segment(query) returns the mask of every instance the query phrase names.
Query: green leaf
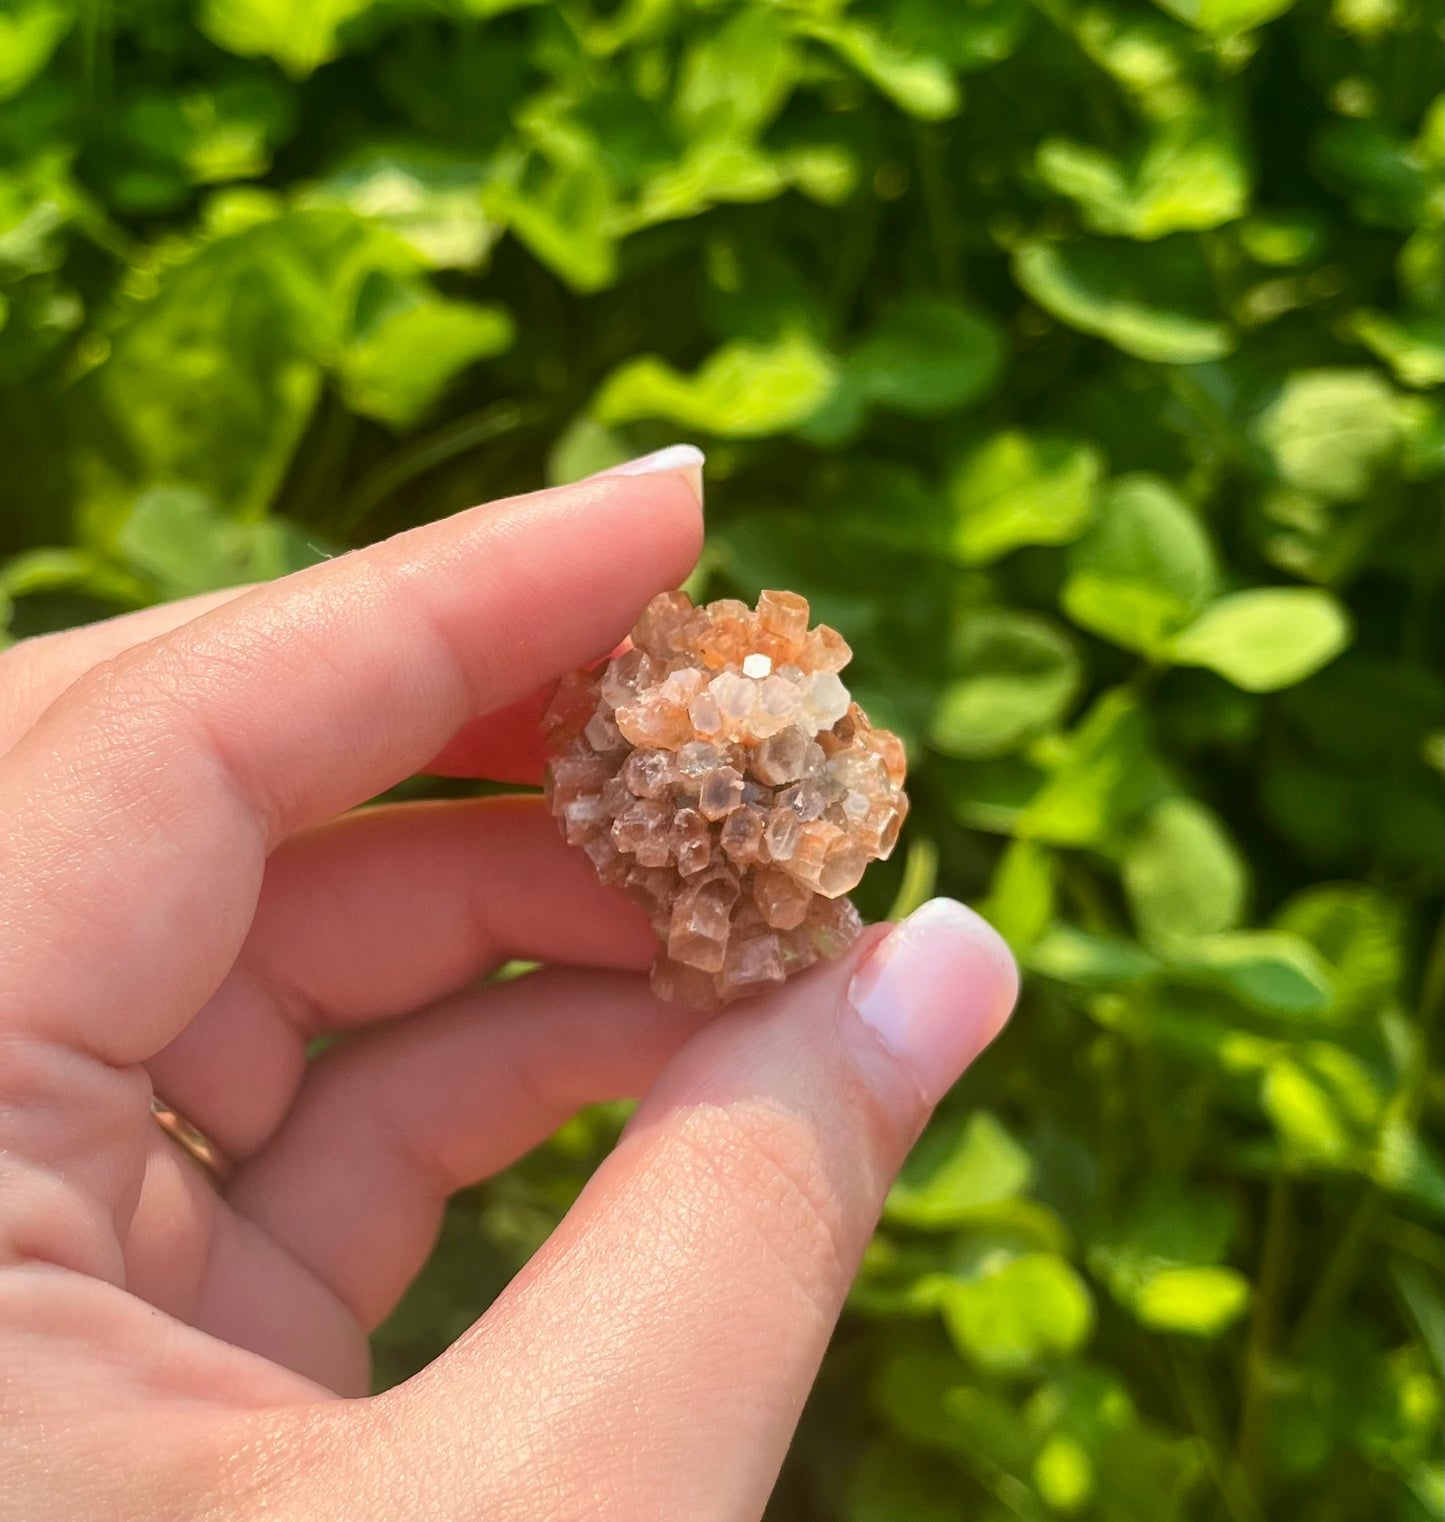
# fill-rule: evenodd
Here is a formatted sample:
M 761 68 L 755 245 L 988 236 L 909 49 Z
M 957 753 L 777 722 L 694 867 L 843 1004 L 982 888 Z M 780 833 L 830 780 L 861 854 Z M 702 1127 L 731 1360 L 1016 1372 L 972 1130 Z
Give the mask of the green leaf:
M 916 50 L 861 19 L 815 17 L 800 17 L 796 23 L 800 31 L 831 47 L 837 55 L 871 82 L 905 112 L 922 120 L 942 120 L 955 114 L 961 105 L 961 92 L 944 59 Z
M 1296 1021 L 1323 1015 L 1330 1007 L 1333 991 L 1329 970 L 1312 946 L 1299 938 L 1271 931 L 1238 931 L 1209 937 L 1191 943 L 1187 952 L 1177 953 L 1170 962 L 1175 971 L 1213 987 L 1259 1011 Z
M 991 436 L 961 459 L 949 478 L 948 492 L 955 516 L 951 543 L 955 557 L 964 565 L 985 565 L 1025 544 L 1066 544 L 1081 532 L 1093 513 L 1096 489 L 1104 464 L 1099 450 L 1075 438 L 1012 429 Z
M 1267 23 L 1290 9 L 1295 0 L 1155 0 L 1161 7 L 1185 23 L 1211 35 L 1229 37 Z
M 190 489 L 157 487 L 141 494 L 117 535 L 117 552 L 165 598 L 182 597 L 252 581 L 270 580 L 322 560 L 326 552 L 308 542 L 298 531 L 279 517 L 258 521 L 226 521 L 206 498 Z
M 1420 147 L 1381 120 L 1335 120 L 1328 121 L 1319 134 L 1314 155 L 1323 177 L 1350 198 L 1353 214 L 1363 223 L 1411 231 L 1426 219 L 1432 196 L 1439 197 L 1439 172 Z M 1438 208 L 1431 220 L 1438 222 Z
M 633 453 L 623 436 L 602 426 L 585 414 L 574 419 L 552 448 L 548 458 L 546 477 L 548 485 L 569 484 L 627 461 Z
M 305 78 L 341 50 L 340 34 L 345 25 L 378 4 L 378 0 L 311 0 L 299 7 L 286 0 L 202 0 L 198 24 L 217 45 L 244 56 L 269 56 L 295 78 Z
M 126 606 L 140 605 L 152 600 L 153 591 L 115 563 L 83 549 L 55 547 L 31 550 L 0 563 L 0 597 L 4 597 L 8 609 L 10 599 L 61 592 L 71 592 L 100 601 Z
M 1353 329 L 1360 341 L 1387 364 L 1404 385 L 1423 388 L 1445 384 L 1445 324 L 1440 313 L 1410 313 L 1394 316 L 1376 311 L 1362 310 L 1354 315 Z
M 1093 1326 L 1093 1306 L 1085 1285 L 1066 1260 L 1050 1254 L 1037 1253 L 1011 1258 L 981 1272 L 976 1277 L 954 1279 L 946 1288 L 942 1302 L 943 1322 L 959 1352 L 982 1369 L 1000 1373 L 1021 1373 L 1043 1362 L 1074 1353 L 1087 1341 Z
M 1195 514 L 1165 482 L 1143 475 L 1118 478 L 1101 494 L 1095 524 L 1069 553 L 1069 573 L 1060 597 L 1064 609 L 1077 624 L 1129 648 L 1157 657 L 1169 650 L 1171 639 L 1213 596 L 1217 574 L 1212 547 Z
M 1058 722 L 1076 696 L 1081 678 L 1078 658 L 1068 638 L 1052 623 L 1036 616 L 985 607 L 967 612 L 958 620 L 950 650 L 950 665 L 965 674 L 950 681 L 940 692 L 928 742 L 945 753 L 971 760 L 1001 755 L 1019 747 L 1029 736 Z
M 594 292 L 614 283 L 617 271 L 618 209 L 609 181 L 594 163 L 515 180 L 499 178 L 489 184 L 481 196 L 481 206 L 491 220 L 510 229 L 535 257 L 576 291 Z
M 934 0 L 891 0 L 886 9 L 888 35 L 898 39 L 907 52 L 937 57 L 961 71 L 973 71 L 1001 61 L 1013 54 L 1027 31 L 1032 15 L 1026 0 L 967 0 L 961 4 L 941 6 Z
M 1059 137 L 1042 143 L 1037 158 L 1038 173 L 1046 185 L 1075 201 L 1091 231 L 1149 241 L 1175 232 L 1204 230 L 1220 226 L 1241 216 L 1248 206 L 1249 178 L 1237 140 L 1217 123 L 1195 118 L 1167 123 L 1136 153 L 1124 161 L 1096 148 Z
M 1377 477 L 1395 458 L 1403 437 L 1405 421 L 1397 393 L 1375 371 L 1359 369 L 1319 369 L 1291 374 L 1257 419 L 1252 432 L 1281 480 L 1330 500 L 1349 501 L 1366 496 Z
M 1195 622 L 1178 634 L 1169 646 L 1169 655 L 1176 663 L 1208 667 L 1247 692 L 1270 692 L 1299 683 L 1335 658 L 1351 641 L 1350 619 L 1341 604 L 1330 594 L 1315 588 L 1261 588 L 1226 595 L 1211 605 Z
M 60 0 L 16 0 L 0 17 L 0 101 L 6 101 L 19 93 L 42 69 L 74 23 L 75 6 Z
M 746 9 L 738 12 L 712 35 L 688 50 L 683 64 L 673 108 L 691 135 L 746 136 L 757 133 L 778 113 L 791 91 L 798 69 L 798 59 L 781 14 L 765 9 Z
M 1098 845 L 1108 840 L 1169 790 L 1153 752 L 1147 724 L 1134 696 L 1120 688 L 1101 695 L 1071 736 L 1052 775 L 1019 815 L 1015 827 L 1020 836 L 1067 846 Z
M 941 1117 L 933 1123 L 911 1155 L 887 1199 L 884 1218 L 893 1223 L 929 1230 L 946 1230 L 965 1224 L 983 1207 L 1011 1198 L 1026 1190 L 1032 1177 L 1032 1163 L 1026 1153 L 989 1111 L 975 1111 L 960 1125 L 955 1117 Z
M 166 273 L 152 299 L 139 305 L 113 338 L 109 357 L 85 382 L 109 425 L 94 436 L 96 494 L 128 501 L 136 487 L 170 485 L 192 487 L 211 498 L 225 515 L 256 514 L 271 502 L 309 419 L 320 388 L 321 360 L 338 352 L 362 282 L 375 270 L 410 269 L 411 259 L 385 235 L 341 210 L 315 210 L 274 217 L 215 240 Z M 112 438 L 123 441 L 124 451 L 109 452 Z
M 1160 947 L 1175 945 L 1195 937 L 1233 929 L 1241 918 L 1247 886 L 1245 865 L 1216 814 L 1194 800 L 1181 797 L 1163 801 L 1145 816 L 1126 849 L 1121 871 L 1131 910 L 1145 944 Z
M 628 362 L 607 378 L 592 404 L 592 414 L 599 423 L 615 426 L 647 418 L 662 418 L 684 427 L 724 437 L 754 437 L 785 432 L 807 419 L 826 401 L 836 381 L 836 367 L 830 357 L 801 334 L 792 333 L 772 344 L 734 343 L 717 350 L 692 377 L 681 374 L 660 358 L 649 356 Z
M 0 172 L 0 277 L 48 271 L 62 263 L 64 256 L 63 232 L 82 212 L 82 197 L 54 155 L 44 155 L 13 173 Z M 5 327 L 6 311 L 0 307 L 0 328 Z
M 1383 1109 L 1383 1096 L 1368 1069 L 1356 1056 L 1340 1047 L 1317 1041 L 1277 1058 L 1266 1077 L 1262 1098 L 1265 1109 L 1275 1127 L 1287 1159 L 1296 1167 L 1366 1168 Z
M 1063 323 L 1107 340 L 1128 354 L 1165 364 L 1195 364 L 1224 357 L 1236 347 L 1233 334 L 1214 315 L 1215 301 L 1211 279 L 1196 245 L 1186 238 L 1141 247 L 1080 239 L 1070 243 L 1026 242 L 1017 249 L 1013 263 L 1014 277 L 1027 294 Z
M 1289 268 L 1303 264 L 1319 253 L 1325 241 L 1323 222 L 1317 215 L 1306 212 L 1259 212 L 1251 216 L 1238 227 L 1238 236 L 1241 244 L 1252 260 L 1268 266 Z
M 1056 1434 L 1047 1440 L 1036 1458 L 1033 1469 L 1034 1483 L 1044 1501 L 1053 1511 L 1067 1514 L 1076 1512 L 1093 1497 L 1095 1483 L 1094 1468 L 1088 1453 L 1074 1438 L 1063 1434 Z
M 403 429 L 411 425 L 431 409 L 458 374 L 470 365 L 507 349 L 514 338 L 514 325 L 502 307 L 443 298 L 419 287 L 393 285 L 379 303 L 380 308 L 340 355 L 339 370 L 344 398 L 353 411 Z
M 1104 1279 L 1115 1299 L 1144 1325 L 1160 1331 L 1203 1337 L 1217 1336 L 1238 1318 L 1249 1302 L 1249 1281 L 1234 1269 L 1220 1266 L 1234 1231 L 1236 1214 L 1221 1196 L 1172 1189 L 1162 1184 L 1147 1187 L 1118 1229 L 1102 1238 L 1090 1252 L 1090 1265 Z
M 1004 358 L 1004 340 L 993 320 L 957 303 L 921 296 L 908 298 L 887 312 L 854 349 L 847 366 L 847 378 L 863 397 L 877 405 L 912 416 L 931 417 L 956 411 L 977 400 L 991 386 Z
M 1082 988 L 1110 989 L 1140 982 L 1159 969 L 1158 961 L 1131 941 L 1118 937 L 1093 935 L 1066 924 L 1060 924 L 1049 930 L 1027 952 L 1027 964 L 1031 972 Z
M 1150 1278 L 1137 1292 L 1132 1308 L 1141 1324 L 1159 1331 L 1203 1337 L 1217 1337 L 1240 1317 L 1249 1304 L 1250 1282 L 1238 1271 L 1225 1267 L 1164 1269 Z
M 1445 1382 L 1445 1302 L 1442 1298 L 1439 1286 L 1418 1267 L 1397 1260 L 1391 1264 L 1391 1279 L 1401 1302 L 1420 1335 L 1421 1342 L 1433 1360 L 1437 1376 Z
M 1404 965 L 1404 928 L 1399 906 L 1376 889 L 1360 884 L 1324 884 L 1306 889 L 1283 906 L 1273 921 L 1274 929 L 1310 942 L 1329 968 L 1335 994 L 1334 1013 L 1342 1020 L 1377 1019 L 1397 998 Z
M 892 921 L 903 920 L 935 895 L 939 862 L 937 844 L 931 837 L 915 833 L 909 844 L 903 875 L 886 917 Z
M 1011 842 L 1002 857 L 992 880 L 988 899 L 980 907 L 980 912 L 1004 937 L 1017 956 L 1027 951 L 1046 931 L 1053 917 L 1055 904 L 1052 854 L 1032 840 L 1020 839 Z
M 484 166 L 466 158 L 412 148 L 377 148 L 355 156 L 307 191 L 301 199 L 303 205 L 344 205 L 356 214 L 390 230 L 429 268 L 474 270 L 482 265 L 501 231 L 483 209 Z

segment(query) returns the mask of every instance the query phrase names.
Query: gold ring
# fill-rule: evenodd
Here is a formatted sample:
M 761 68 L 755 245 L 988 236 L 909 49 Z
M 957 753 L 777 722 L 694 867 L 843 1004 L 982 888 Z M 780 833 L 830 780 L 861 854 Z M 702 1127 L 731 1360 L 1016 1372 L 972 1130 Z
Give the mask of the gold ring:
M 216 1145 L 197 1128 L 174 1109 L 153 1094 L 150 1100 L 151 1113 L 163 1131 L 169 1136 L 218 1183 L 224 1182 L 232 1173 L 232 1165 Z

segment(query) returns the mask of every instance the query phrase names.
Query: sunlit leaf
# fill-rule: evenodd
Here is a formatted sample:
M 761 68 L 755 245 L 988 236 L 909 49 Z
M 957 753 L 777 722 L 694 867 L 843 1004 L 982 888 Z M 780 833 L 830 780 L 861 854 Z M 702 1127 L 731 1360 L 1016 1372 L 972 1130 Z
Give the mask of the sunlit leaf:
M 309 190 L 304 200 L 312 204 L 340 203 L 393 231 L 425 264 L 434 269 L 474 269 L 483 262 L 500 232 L 484 211 L 481 194 L 485 181 L 481 166 L 469 160 L 411 150 L 377 148 L 348 162 Z
M 945 60 L 888 35 L 864 20 L 841 17 L 836 19 L 819 16 L 799 22 L 800 29 L 833 49 L 837 55 L 873 83 L 907 113 L 925 120 L 938 120 L 954 115 L 959 107 L 962 95 Z
M 1377 372 L 1367 370 L 1323 369 L 1292 374 L 1256 420 L 1253 433 L 1283 481 L 1332 500 L 1349 500 L 1365 495 L 1380 468 L 1387 465 L 1398 449 L 1404 432 L 1404 417 L 1396 394 Z
M 1330 968 L 1338 1014 L 1342 1019 L 1362 1018 L 1377 1019 L 1396 996 L 1403 970 L 1404 928 L 1399 907 L 1380 891 L 1363 885 L 1323 884 L 1303 891 L 1282 907 L 1273 922 L 1276 929 L 1310 942 Z
M 76 12 L 75 5 L 64 0 L 16 0 L 0 17 L 0 102 L 13 97 L 39 72 L 74 23 Z
M 1235 1213 L 1221 1196 L 1158 1187 L 1139 1198 L 1122 1224 L 1096 1244 L 1090 1255 L 1091 1266 L 1104 1277 L 1114 1298 L 1144 1325 L 1163 1331 L 1203 1337 L 1217 1336 L 1236 1320 L 1249 1303 L 1250 1284 L 1243 1274 L 1221 1263 L 1235 1229 Z
M 1133 696 L 1117 688 L 1101 696 L 1076 728 L 1054 773 L 1025 808 L 1015 824 L 1019 835 L 1062 845 L 1089 845 L 1103 842 L 1170 790 L 1152 753 L 1146 720 Z
M 990 886 L 989 897 L 979 906 L 981 914 L 1005 937 L 1017 956 L 1027 952 L 1047 930 L 1055 910 L 1054 865 L 1051 853 L 1033 840 L 1021 839 L 1012 842 L 1003 854 Z
M 1182 21 L 1207 33 L 1224 36 L 1246 31 L 1272 20 L 1290 8 L 1295 0 L 1155 0 L 1165 9 Z
M 1249 692 L 1268 692 L 1300 682 L 1333 659 L 1349 644 L 1352 631 L 1346 611 L 1330 594 L 1314 588 L 1261 588 L 1227 595 L 1210 605 L 1196 621 L 1180 632 L 1169 645 L 1170 658 L 1180 663 L 1207 667 Z
M 786 100 L 798 68 L 798 60 L 782 16 L 773 10 L 753 8 L 738 11 L 716 32 L 687 51 L 674 102 L 675 111 L 694 133 L 726 136 L 756 133 L 774 116 Z
M 617 425 L 644 418 L 662 418 L 689 428 L 726 437 L 749 437 L 784 432 L 804 421 L 823 404 L 836 381 L 836 366 L 829 356 L 800 334 L 791 334 L 770 345 L 735 343 L 716 351 L 693 376 L 686 376 L 655 356 L 630 361 L 607 379 L 592 404 L 593 417 L 605 425 Z
M 353 411 L 398 426 L 410 425 L 432 407 L 456 375 L 470 365 L 507 349 L 515 332 L 509 315 L 499 306 L 453 300 L 415 291 L 390 304 L 342 352 L 339 368 L 344 394 Z
M 1031 1254 L 1007 1260 L 972 1277 L 954 1280 L 943 1297 L 943 1321 L 960 1353 L 982 1368 L 1002 1373 L 1021 1372 L 1042 1362 L 1074 1352 L 1087 1341 L 1093 1326 L 1093 1304 L 1081 1279 L 1065 1260 L 1048 1254 Z
M 1027 1187 L 1033 1172 L 1029 1156 L 988 1111 L 974 1112 L 962 1125 L 935 1125 L 913 1153 L 887 1199 L 886 1218 L 899 1224 L 928 1229 L 945 1229 L 966 1222 L 981 1207 L 1016 1195 Z
M 1045 184 L 1078 203 L 1086 223 L 1094 232 L 1150 240 L 1175 232 L 1216 227 L 1240 217 L 1248 205 L 1249 186 L 1247 171 L 1238 143 L 1216 123 L 1187 119 L 1167 125 L 1125 161 L 1097 148 L 1060 138 L 1046 140 L 1038 152 L 1038 171 Z
M 310 0 L 303 6 L 292 5 L 289 0 L 203 0 L 199 23 L 214 42 L 233 52 L 248 56 L 264 55 L 273 58 L 294 77 L 305 77 L 341 50 L 340 33 L 347 23 L 375 7 L 379 0 Z
M 1194 244 L 1177 240 L 1140 249 L 1136 245 L 1077 240 L 1071 243 L 1025 242 L 1014 255 L 1014 276 L 1025 292 L 1062 323 L 1106 339 L 1127 353 L 1164 364 L 1193 364 L 1221 358 L 1234 349 L 1234 337 L 1214 313 L 1215 304 L 1208 273 Z
M 1103 461 L 1097 449 L 1076 439 L 1015 429 L 995 434 L 958 461 L 948 486 L 955 517 L 951 543 L 960 562 L 971 565 L 985 564 L 1025 544 L 1064 544 L 1075 538 L 1090 520 Z
M 1170 639 L 1204 608 L 1213 594 L 1217 574 L 1212 546 L 1197 517 L 1167 484 L 1144 475 L 1118 478 L 1101 494 L 1095 524 L 1069 553 L 1069 575 L 1060 597 L 1064 609 L 1076 623 L 1127 647 L 1157 656 L 1169 648 Z
M 1263 1103 L 1278 1132 L 1287 1156 L 1301 1166 L 1363 1167 L 1381 1116 L 1383 1097 L 1371 1073 L 1359 1059 L 1341 1047 L 1322 1043 L 1314 1043 L 1279 1058 L 1268 1073 L 1263 1092 Z

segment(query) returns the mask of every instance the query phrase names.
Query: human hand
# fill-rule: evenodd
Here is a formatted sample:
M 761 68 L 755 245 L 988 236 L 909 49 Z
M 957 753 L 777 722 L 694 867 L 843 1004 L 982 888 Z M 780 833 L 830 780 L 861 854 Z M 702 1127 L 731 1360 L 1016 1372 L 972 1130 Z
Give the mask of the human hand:
M 850 955 L 711 1023 L 655 1003 L 641 974 L 655 950 L 642 916 L 564 845 L 535 799 L 491 799 L 346 811 L 422 768 L 537 781 L 536 716 L 555 677 L 614 646 L 652 594 L 685 576 L 701 541 L 696 471 L 654 467 L 481 507 L 263 587 L 204 598 L 17 646 L 0 658 L 0 1512 L 0 1519 L 131 1522 L 171 1519 L 474 1519 L 478 1522 L 737 1522 L 759 1516 L 888 1184 L 938 1097 L 1007 1019 L 1017 978 L 1003 942 L 961 906 L 936 902 L 886 937 L 872 930 Z M 587 1102 L 645 1095 L 618 1145 L 556 1232 L 479 1322 L 421 1375 L 369 1398 L 366 1334 L 391 1308 L 430 1251 L 447 1194 L 506 1166 Z M 219 1188 L 150 1117 L 153 1088 L 208 1135 L 235 1169 Z M 547 962 L 549 969 L 478 992 L 467 987 L 512 956 Z M 346 1037 L 308 1064 L 307 1042 L 333 1032 Z

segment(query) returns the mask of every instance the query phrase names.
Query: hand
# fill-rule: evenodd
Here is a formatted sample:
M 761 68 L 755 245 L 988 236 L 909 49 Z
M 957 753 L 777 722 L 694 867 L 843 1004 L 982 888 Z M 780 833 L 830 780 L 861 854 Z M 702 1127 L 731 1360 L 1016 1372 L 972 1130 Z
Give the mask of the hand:
M 537 781 L 536 713 L 557 675 L 612 648 L 652 594 L 684 577 L 700 545 L 696 472 L 654 466 L 476 509 L 263 587 L 204 598 L 18 646 L 0 658 L 0 1511 L 6 1522 L 222 1518 L 730 1522 L 759 1516 L 890 1179 L 937 1098 L 1007 1018 L 1017 984 L 1003 943 L 962 907 L 939 901 L 884 938 L 710 1023 L 655 1003 L 642 976 L 654 949 L 646 926 L 527 797 L 348 810 L 422 768 Z M 396 1302 L 430 1250 L 448 1194 L 507 1165 L 589 1101 L 645 1094 L 621 1141 L 552 1238 L 476 1325 L 421 1375 L 369 1398 L 366 1334 Z M 220 1188 L 149 1115 L 152 1088 L 216 1142 L 235 1170 Z M 547 962 L 548 970 L 478 992 L 462 991 L 512 956 Z M 306 1043 L 324 1033 L 346 1037 L 308 1064 Z

